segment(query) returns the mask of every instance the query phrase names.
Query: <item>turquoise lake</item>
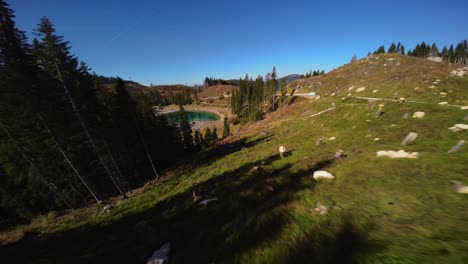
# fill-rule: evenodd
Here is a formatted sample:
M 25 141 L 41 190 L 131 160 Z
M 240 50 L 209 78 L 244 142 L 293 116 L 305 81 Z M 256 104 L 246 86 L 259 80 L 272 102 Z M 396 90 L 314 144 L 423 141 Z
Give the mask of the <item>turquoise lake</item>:
M 219 116 L 213 113 L 208 112 L 196 111 L 185 111 L 186 113 L 186 117 L 187 119 L 190 123 L 196 121 L 214 121 L 219 120 Z M 165 114 L 165 115 L 170 122 L 179 123 L 180 121 L 180 113 L 178 110 L 177 112 L 173 112 Z

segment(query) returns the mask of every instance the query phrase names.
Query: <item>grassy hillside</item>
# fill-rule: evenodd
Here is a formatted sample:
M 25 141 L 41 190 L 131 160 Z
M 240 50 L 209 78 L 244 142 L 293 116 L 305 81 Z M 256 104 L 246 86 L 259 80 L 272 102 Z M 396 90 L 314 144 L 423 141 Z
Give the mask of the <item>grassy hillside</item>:
M 400 65 L 382 70 L 364 60 L 343 67 L 324 76 L 307 79 L 299 85 L 315 85 L 321 94 L 338 92 L 339 96 L 325 96 L 318 100 L 298 99 L 292 104 L 281 108 L 261 121 L 242 128 L 238 133 L 213 149 L 198 155 L 165 173 L 164 180 L 136 191 L 131 199 L 119 203 L 107 214 L 95 207 L 83 210 L 48 224 L 42 235 L 28 233 L 21 239 L 0 247 L 0 259 L 14 259 L 18 262 L 52 263 L 142 263 L 166 241 L 172 244 L 170 263 L 468 263 L 468 195 L 455 193 L 450 182 L 455 180 L 468 184 L 467 170 L 468 146 L 453 154 L 446 153 L 459 140 L 467 140 L 467 131 L 452 132 L 447 128 L 455 124 L 466 123 L 468 112 L 457 107 L 437 105 L 441 96 L 431 90 L 448 91 L 444 100 L 454 104 L 467 105 L 468 77 L 451 77 L 449 72 L 454 66 L 429 62 L 420 59 L 397 56 L 392 62 Z M 361 95 L 391 97 L 396 92 L 421 103 L 385 101 L 384 114 L 377 118 L 375 103 L 352 97 L 341 99 L 352 85 L 366 88 Z M 400 150 L 420 152 L 419 159 L 392 159 L 375 156 L 378 150 Z M 220 198 L 206 207 L 194 203 L 191 186 L 197 180 L 200 184 L 200 192 L 207 198 Z M 328 181 L 315 181 L 312 176 L 316 170 L 327 170 L 336 178 Z M 151 228 L 147 231 L 151 239 L 141 237 L 134 226 L 144 220 Z M 408 132 L 419 133 L 415 143 L 408 146 L 399 145 Z M 318 201 L 328 208 L 328 214 L 322 215 L 315 211 Z M 335 160 L 330 159 L 340 148 L 347 154 L 346 158 Z M 283 144 L 289 152 L 285 158 L 280 158 L 277 148 Z M 424 119 L 411 119 L 414 111 L 425 111 Z M 17 233 L 11 230 L 1 236 L 5 240 Z M 319 147 L 314 143 L 321 137 L 327 138 Z M 395 55 L 381 55 L 378 63 Z M 410 113 L 410 119 L 401 119 L 405 113 Z M 376 74 L 364 79 L 366 72 Z M 429 88 L 435 80 L 437 88 Z M 331 110 L 315 116 L 326 109 Z

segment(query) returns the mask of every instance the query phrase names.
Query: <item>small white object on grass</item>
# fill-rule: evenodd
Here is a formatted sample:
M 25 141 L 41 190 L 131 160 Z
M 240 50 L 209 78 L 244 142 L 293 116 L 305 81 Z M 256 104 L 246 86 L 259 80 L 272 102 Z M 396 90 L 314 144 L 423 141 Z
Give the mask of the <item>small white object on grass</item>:
M 377 157 L 388 157 L 393 159 L 394 158 L 400 158 L 417 159 L 419 155 L 419 153 L 418 152 L 414 152 L 410 153 L 403 150 L 395 151 L 389 150 L 391 151 L 385 151 L 381 150 L 383 151 L 379 151 L 376 153 Z
M 468 125 L 464 124 L 455 124 L 455 125 L 449 128 L 448 129 L 454 132 L 456 132 L 464 130 L 468 130 Z
M 460 183 L 461 182 L 456 181 L 452 181 L 454 190 L 455 192 L 464 194 L 468 194 L 468 186 L 465 186 Z
M 425 113 L 425 112 L 418 111 L 414 113 L 412 117 L 415 118 L 421 119 L 419 118 L 424 118 L 426 114 Z
M 198 204 L 200 205 L 198 206 L 206 206 L 207 204 L 212 202 L 215 201 L 219 200 L 217 197 L 216 198 L 208 199 L 204 200 Z
M 316 180 L 323 179 L 321 178 L 328 179 L 334 179 L 334 176 L 330 173 L 326 171 L 322 171 L 322 170 L 320 171 L 315 171 L 313 175 L 313 178 Z

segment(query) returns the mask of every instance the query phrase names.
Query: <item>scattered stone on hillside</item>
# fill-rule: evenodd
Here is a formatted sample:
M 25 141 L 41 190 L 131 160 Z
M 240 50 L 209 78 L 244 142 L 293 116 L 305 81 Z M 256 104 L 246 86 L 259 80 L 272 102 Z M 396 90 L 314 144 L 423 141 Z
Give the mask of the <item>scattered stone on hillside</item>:
M 464 124 L 455 124 L 455 125 L 449 128 L 447 128 L 453 132 L 456 132 L 464 130 L 468 130 L 468 125 Z
M 105 213 L 109 213 L 114 207 L 111 205 L 105 205 L 103 208 L 103 212 Z
M 331 92 L 331 96 L 335 96 L 337 94 L 333 92 L 332 94 Z
M 450 74 L 461 77 L 468 73 L 468 68 L 464 67 L 465 68 L 461 68 L 456 70 L 451 71 Z M 466 72 L 465 70 L 466 68 Z
M 281 158 L 285 158 L 284 157 L 286 151 L 286 148 L 284 146 L 280 146 L 279 149 L 279 151 Z
M 467 194 L 468 194 L 468 186 L 465 186 L 458 181 L 452 181 L 454 191 L 458 193 Z
M 151 257 L 147 260 L 146 264 L 167 264 L 169 259 L 169 255 L 171 250 L 171 246 L 169 242 L 166 242 L 162 247 L 155 251 Z
M 314 210 L 314 211 L 320 214 L 321 215 L 327 215 L 328 213 L 328 211 L 327 207 L 325 207 L 320 201 L 319 203 L 318 201 L 316 209 L 315 207 Z
M 382 65 L 385 67 L 388 65 L 386 63 Z
M 161 242 L 159 238 L 157 237 L 155 229 L 145 220 L 142 220 L 133 226 L 133 233 L 136 239 L 137 240 L 141 243 L 147 246 L 149 246 L 153 248 L 155 247 Z
M 409 113 L 405 113 L 402 117 L 402 119 L 407 120 L 409 117 Z
M 323 142 L 324 144 L 324 139 L 325 138 L 321 137 L 317 139 L 315 143 L 316 146 L 318 146 L 322 144 Z
M 443 101 L 445 102 L 439 102 L 438 105 L 446 105 L 449 103 L 447 102 Z
M 418 136 L 418 134 L 413 132 L 410 132 L 405 138 L 402 142 L 401 145 L 404 146 L 410 144 L 414 142 Z
M 361 92 L 365 90 L 367 88 L 365 87 L 360 87 L 356 89 L 356 92 Z
M 380 90 L 375 89 L 377 90 L 373 90 L 373 93 L 376 93 Z
M 328 140 L 335 140 L 337 138 L 335 137 L 332 137 L 328 138 Z
M 350 91 L 354 89 L 355 87 L 356 86 L 352 86 L 348 88 L 348 91 Z
M 369 138 L 373 136 L 369 134 L 364 137 Z
M 434 62 L 442 62 L 442 57 L 429 57 L 426 59 Z
M 385 104 L 379 104 L 379 107 L 376 113 L 376 116 L 379 117 L 383 115 L 384 113 L 383 109 L 384 105 Z
M 419 87 L 415 87 L 414 89 L 415 91 L 419 89 Z
M 417 159 L 419 155 L 419 153 L 418 152 L 414 152 L 410 153 L 403 150 L 395 151 L 389 150 L 391 151 L 385 151 L 381 150 L 383 151 L 379 151 L 376 153 L 377 157 L 388 157 L 393 159 L 396 158 L 400 158 Z
M 200 182 L 196 181 L 192 184 L 192 194 L 194 201 L 195 202 L 196 202 L 200 199 L 201 199 L 200 189 L 199 187 L 199 183 Z
M 207 199 L 206 199 L 199 203 L 199 206 L 206 206 L 210 203 L 215 202 L 213 201 L 217 201 L 220 199 L 216 197 L 217 198 Z
M 253 167 L 252 168 L 253 171 L 258 171 L 259 167 L 260 166 L 255 166 Z
M 402 103 L 406 102 L 406 99 L 404 97 L 400 97 L 398 101 L 398 103 Z
M 335 154 L 333 158 L 335 159 L 339 159 L 343 158 L 347 156 L 343 150 L 338 150 Z
M 428 87 L 431 89 L 433 89 L 437 87 L 433 85 L 432 85 Z
M 468 106 L 461 106 L 461 110 L 468 110 Z
M 457 144 L 452 147 L 448 152 L 449 153 L 455 153 L 459 151 L 463 146 L 466 142 L 465 140 L 459 140 Z
M 324 179 L 334 179 L 334 176 L 331 174 L 329 172 L 320 170 L 321 171 L 315 171 L 313 175 L 313 177 L 315 180 Z
M 448 94 L 444 92 L 440 92 L 439 95 L 442 97 L 446 97 L 447 95 Z
M 350 93 L 345 97 L 351 97 L 353 95 Z
M 416 118 L 419 119 L 424 118 L 426 114 L 425 113 L 425 112 L 418 111 L 414 113 L 412 117 L 412 118 Z
M 358 127 L 356 126 L 351 127 L 354 129 Z
M 394 124 L 391 124 L 390 127 L 396 127 L 398 125 Z
M 381 139 L 377 138 L 374 138 L 373 141 L 379 141 Z

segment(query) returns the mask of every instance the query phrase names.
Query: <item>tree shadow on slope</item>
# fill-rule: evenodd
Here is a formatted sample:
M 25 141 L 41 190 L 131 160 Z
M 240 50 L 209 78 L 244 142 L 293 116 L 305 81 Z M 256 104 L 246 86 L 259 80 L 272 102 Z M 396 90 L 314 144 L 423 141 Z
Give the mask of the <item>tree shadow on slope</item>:
M 314 227 L 313 231 L 309 232 L 304 238 L 294 245 L 292 245 L 288 255 L 283 257 L 280 262 L 287 263 L 343 263 L 345 264 L 373 262 L 368 258 L 377 253 L 383 251 L 387 246 L 381 241 L 372 240 L 369 236 L 371 232 L 375 231 L 377 227 L 373 223 L 369 222 L 363 226 L 358 226 L 350 215 L 343 215 L 342 218 L 338 218 L 339 223 L 331 224 L 336 227 L 336 231 L 330 228 L 330 222 Z
M 5 254 L 0 253 L 0 257 L 13 257 L 15 263 L 30 262 L 40 260 L 44 262 L 91 263 L 144 263 L 154 250 L 166 242 L 171 242 L 171 263 L 184 263 L 239 262 L 242 254 L 259 246 L 275 241 L 284 229 L 292 220 L 287 205 L 298 199 L 297 193 L 306 188 L 313 189 L 317 183 L 309 176 L 316 170 L 323 169 L 333 161 L 323 161 L 308 169 L 291 173 L 291 163 L 277 168 L 270 166 L 258 166 L 264 161 L 274 164 L 280 155 L 273 155 L 262 159 L 248 163 L 238 168 L 213 177 L 200 184 L 204 198 L 219 198 L 205 207 L 193 202 L 191 188 L 162 201 L 152 208 L 140 213 L 124 217 L 111 224 L 103 226 L 94 225 L 33 239 L 24 239 L 14 244 L 1 248 Z M 143 220 L 147 221 L 155 231 L 151 236 L 157 237 L 157 243 L 145 243 L 135 236 L 134 225 Z M 332 245 L 334 241 L 351 241 L 351 244 L 360 244 L 361 238 L 345 232 L 342 236 L 339 232 L 335 238 L 324 237 L 325 243 Z M 300 245 L 288 258 L 292 260 L 304 260 L 304 247 Z M 313 254 L 321 254 L 322 249 L 327 255 L 336 254 L 335 250 L 327 251 L 323 248 L 314 248 Z M 351 253 L 362 248 L 351 248 Z M 342 247 L 348 247 L 345 242 Z

